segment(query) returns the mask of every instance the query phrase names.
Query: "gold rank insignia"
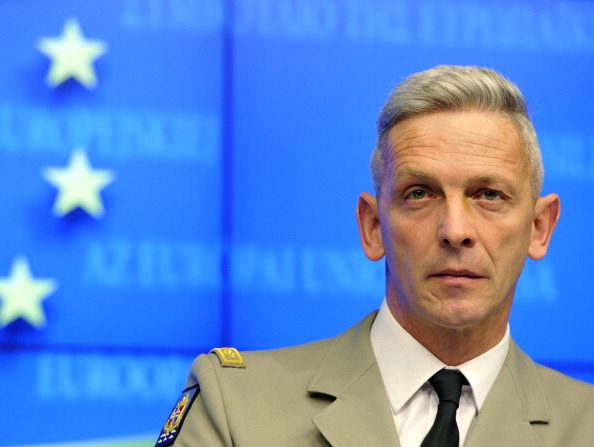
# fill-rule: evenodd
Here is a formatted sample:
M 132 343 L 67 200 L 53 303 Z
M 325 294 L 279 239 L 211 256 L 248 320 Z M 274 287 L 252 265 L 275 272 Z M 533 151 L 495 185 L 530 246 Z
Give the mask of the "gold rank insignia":
M 156 443 L 155 447 L 166 447 L 172 445 L 175 441 L 185 417 L 192 403 L 197 395 L 199 394 L 200 390 L 198 384 L 191 387 L 186 389 L 185 389 L 173 409 L 162 430 Z
M 238 350 L 234 348 L 230 347 L 224 347 L 220 348 L 214 348 L 209 352 L 216 354 L 219 360 L 222 367 L 245 368 L 245 363 L 244 359 Z

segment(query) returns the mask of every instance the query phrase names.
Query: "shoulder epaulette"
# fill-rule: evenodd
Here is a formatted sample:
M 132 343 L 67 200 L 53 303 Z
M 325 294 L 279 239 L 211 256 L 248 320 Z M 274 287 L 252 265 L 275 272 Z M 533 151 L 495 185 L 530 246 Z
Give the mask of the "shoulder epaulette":
M 222 347 L 220 348 L 214 348 L 209 352 L 216 354 L 222 367 L 245 368 L 245 362 L 243 357 L 240 352 L 236 349 L 231 347 Z

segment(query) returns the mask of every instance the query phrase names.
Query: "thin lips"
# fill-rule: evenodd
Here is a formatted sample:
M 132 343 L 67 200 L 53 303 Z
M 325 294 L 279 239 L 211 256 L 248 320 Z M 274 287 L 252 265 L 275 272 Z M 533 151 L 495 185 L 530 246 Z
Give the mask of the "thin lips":
M 463 277 L 478 278 L 482 278 L 483 276 L 476 273 L 472 271 L 463 269 L 458 270 L 456 269 L 447 269 L 438 272 L 432 275 L 433 276 L 448 276 Z

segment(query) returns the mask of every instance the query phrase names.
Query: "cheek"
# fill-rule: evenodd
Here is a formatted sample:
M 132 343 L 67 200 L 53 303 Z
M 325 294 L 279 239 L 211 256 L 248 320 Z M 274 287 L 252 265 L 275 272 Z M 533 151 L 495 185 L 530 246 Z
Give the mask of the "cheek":
M 487 249 L 492 260 L 496 267 L 507 272 L 512 275 L 512 278 L 519 274 L 527 256 L 530 238 L 530 227 L 523 222 L 509 224 L 496 226 L 487 239 L 489 242 Z
M 389 267 L 402 279 L 412 279 L 414 275 L 425 262 L 432 251 L 430 245 L 431 240 L 428 235 L 424 235 L 414 228 L 408 231 L 396 232 L 391 233 L 389 239 L 389 249 L 386 250 L 386 255 Z

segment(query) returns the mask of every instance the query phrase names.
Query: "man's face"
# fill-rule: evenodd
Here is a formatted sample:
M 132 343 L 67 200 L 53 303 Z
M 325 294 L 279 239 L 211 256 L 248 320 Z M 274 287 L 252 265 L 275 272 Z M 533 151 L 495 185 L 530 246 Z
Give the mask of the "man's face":
M 503 331 L 507 322 L 515 287 L 527 255 L 536 258 L 543 257 L 550 234 L 543 236 L 541 226 L 535 219 L 555 196 L 542 204 L 532 196 L 528 162 L 517 127 L 508 116 L 492 112 L 467 111 L 463 112 L 439 112 L 406 119 L 393 127 L 386 138 L 392 155 L 383 180 L 381 196 L 376 206 L 378 240 L 387 263 L 387 298 L 391 311 L 407 331 L 438 327 L 454 329 L 482 327 L 486 330 Z M 368 203 L 373 208 L 373 199 L 369 196 Z

